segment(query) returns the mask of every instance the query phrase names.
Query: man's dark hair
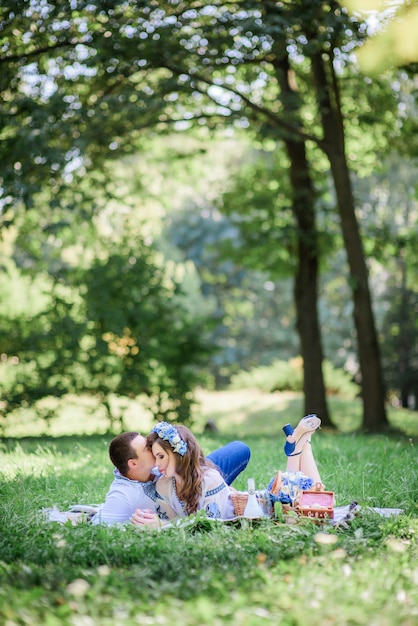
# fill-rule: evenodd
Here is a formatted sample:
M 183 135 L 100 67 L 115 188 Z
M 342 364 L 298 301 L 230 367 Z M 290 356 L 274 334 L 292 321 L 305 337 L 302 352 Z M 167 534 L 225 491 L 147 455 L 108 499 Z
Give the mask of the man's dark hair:
M 137 455 L 131 444 L 132 442 L 139 434 L 138 432 L 124 432 L 113 439 L 109 446 L 109 452 L 110 460 L 123 476 L 126 476 L 128 469 L 128 460 L 137 458 Z

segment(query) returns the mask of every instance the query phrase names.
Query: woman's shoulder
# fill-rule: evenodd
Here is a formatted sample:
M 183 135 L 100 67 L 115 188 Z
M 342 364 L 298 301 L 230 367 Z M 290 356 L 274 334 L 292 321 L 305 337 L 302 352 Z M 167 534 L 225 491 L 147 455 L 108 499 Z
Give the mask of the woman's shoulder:
M 225 482 L 220 472 L 216 468 L 207 467 L 204 471 L 204 481 L 206 490 L 212 488 Z

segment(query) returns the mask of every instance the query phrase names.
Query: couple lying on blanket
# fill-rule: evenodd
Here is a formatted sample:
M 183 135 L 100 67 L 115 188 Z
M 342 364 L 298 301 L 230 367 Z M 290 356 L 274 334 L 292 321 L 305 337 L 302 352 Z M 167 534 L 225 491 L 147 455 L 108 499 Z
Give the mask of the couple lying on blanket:
M 176 519 L 204 510 L 209 518 L 226 520 L 234 518 L 235 514 L 231 494 L 234 490 L 230 483 L 247 467 L 251 452 L 244 443 L 237 441 L 232 442 L 205 457 L 194 435 L 185 426 L 159 422 L 153 428 L 147 438 L 135 432 L 124 432 L 111 441 L 109 449 L 110 458 L 115 468 L 114 473 L 115 477 L 104 502 L 92 518 L 92 524 L 104 523 L 109 524 L 129 522 L 138 527 L 159 528 Z M 278 474 L 279 479 L 271 482 L 268 489 L 282 501 L 290 503 L 289 488 L 295 485 L 300 489 L 307 489 L 322 482 L 311 448 L 311 438 L 322 422 L 316 415 L 309 415 L 302 418 L 294 430 L 290 424 L 283 427 L 286 438 L 284 449 L 287 459 L 286 472 Z

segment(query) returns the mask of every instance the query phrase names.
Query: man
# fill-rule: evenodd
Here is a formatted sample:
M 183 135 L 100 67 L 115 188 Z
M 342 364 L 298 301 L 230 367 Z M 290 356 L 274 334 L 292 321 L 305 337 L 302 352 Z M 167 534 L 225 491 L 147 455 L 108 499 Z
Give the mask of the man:
M 150 450 L 146 448 L 146 438 L 136 432 L 126 432 L 119 435 L 112 440 L 109 447 L 109 456 L 115 468 L 114 473 L 115 478 L 107 494 L 106 499 L 92 519 L 93 524 L 104 523 L 108 525 L 130 521 L 132 516 L 136 509 L 147 509 L 151 512 L 156 513 L 155 490 L 155 483 L 158 477 L 158 471 L 155 467 L 155 459 Z M 250 450 L 247 445 L 239 441 L 234 441 L 211 453 L 207 457 L 219 468 L 228 486 L 246 467 L 250 458 Z

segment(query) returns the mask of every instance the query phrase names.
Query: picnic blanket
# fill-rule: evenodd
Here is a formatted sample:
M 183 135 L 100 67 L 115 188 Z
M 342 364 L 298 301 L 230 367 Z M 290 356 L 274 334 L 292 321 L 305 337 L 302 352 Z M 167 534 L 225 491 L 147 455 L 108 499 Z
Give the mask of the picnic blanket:
M 56 522 L 63 524 L 70 522 L 74 525 L 80 522 L 89 522 L 94 515 L 98 512 L 100 505 L 90 505 L 78 504 L 71 507 L 66 511 L 61 511 L 56 507 L 41 510 L 47 522 Z M 357 516 L 360 510 L 373 512 L 381 516 L 386 517 L 395 516 L 403 513 L 402 509 L 396 508 L 361 507 L 355 502 L 345 506 L 335 507 L 333 519 L 326 520 L 325 522 L 335 526 L 338 526 L 346 524 Z M 217 520 L 225 523 L 245 519 L 244 516 L 238 516 L 231 519 L 223 520 Z M 170 525 L 164 526 L 169 527 Z
M 96 513 L 98 512 L 100 505 L 90 505 L 78 504 L 71 507 L 66 511 L 62 511 L 55 507 L 42 509 L 42 513 L 46 521 L 64 524 L 69 521 L 74 525 L 82 521 L 89 522 Z

